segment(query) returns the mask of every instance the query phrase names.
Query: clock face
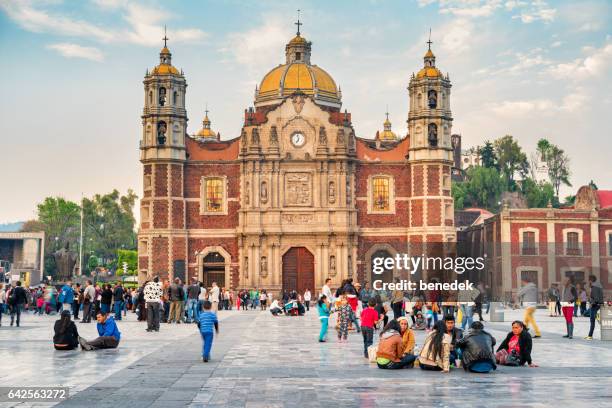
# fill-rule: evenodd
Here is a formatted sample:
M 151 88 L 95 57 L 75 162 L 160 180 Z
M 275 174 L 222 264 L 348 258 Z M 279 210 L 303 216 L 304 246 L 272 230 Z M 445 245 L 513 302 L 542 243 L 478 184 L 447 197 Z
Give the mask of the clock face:
M 297 132 L 298 133 L 294 133 L 291 137 L 291 143 L 296 147 L 300 147 L 304 145 L 305 141 L 305 137 L 303 133 Z

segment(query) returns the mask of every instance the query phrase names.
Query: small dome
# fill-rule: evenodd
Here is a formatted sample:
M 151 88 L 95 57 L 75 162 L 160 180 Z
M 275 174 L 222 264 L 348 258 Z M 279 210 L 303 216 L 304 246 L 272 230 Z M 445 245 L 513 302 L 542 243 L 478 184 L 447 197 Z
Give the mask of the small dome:
M 383 141 L 394 141 L 398 140 L 398 138 L 396 134 L 392 131 L 392 125 L 388 117 L 388 113 L 386 113 L 386 119 L 383 124 L 383 130 L 384 131 L 380 132 L 377 131 L 376 136 L 376 140 Z
M 201 130 L 196 134 L 196 138 L 203 139 L 203 141 L 218 141 L 218 134 L 215 133 L 211 128 L 211 122 L 206 112 L 206 114 L 203 120 L 203 126 Z
M 306 44 L 307 42 L 305 38 L 304 38 L 299 34 L 298 34 L 288 43 L 291 44 Z
M 426 77 L 431 78 L 435 78 L 442 77 L 442 74 L 437 68 L 433 67 L 424 67 L 416 74 L 417 78 L 422 78 Z
M 426 53 L 424 57 L 427 58 L 431 58 L 435 57 L 432 51 L 430 50 L 432 49 L 428 49 L 428 51 Z
M 171 54 L 169 49 L 165 45 L 160 52 L 160 64 L 153 68 L 152 73 L 154 75 L 175 75 L 179 76 L 181 75 L 178 69 L 173 66 L 171 62 Z

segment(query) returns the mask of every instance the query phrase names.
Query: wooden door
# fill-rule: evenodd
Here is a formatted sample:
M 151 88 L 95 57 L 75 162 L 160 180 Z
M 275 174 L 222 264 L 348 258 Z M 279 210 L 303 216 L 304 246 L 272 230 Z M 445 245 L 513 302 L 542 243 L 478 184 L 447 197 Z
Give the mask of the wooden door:
M 314 290 L 314 256 L 304 247 L 293 247 L 283 255 L 282 259 L 283 265 L 283 290 L 290 291 L 296 290 L 299 294 L 303 294 L 306 289 Z

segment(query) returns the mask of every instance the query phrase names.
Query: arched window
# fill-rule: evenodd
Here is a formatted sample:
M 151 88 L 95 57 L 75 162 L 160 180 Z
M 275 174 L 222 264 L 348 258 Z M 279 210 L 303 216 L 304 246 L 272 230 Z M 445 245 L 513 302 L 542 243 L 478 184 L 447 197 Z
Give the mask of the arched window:
M 166 141 L 167 125 L 165 121 L 159 121 L 157 124 L 157 140 L 159 145 L 165 145 Z
M 431 122 L 428 126 L 428 140 L 430 147 L 437 147 L 438 143 L 438 132 L 437 125 Z
M 428 93 L 428 105 L 430 109 L 434 109 L 437 108 L 437 92 L 434 90 L 429 90 Z
M 173 102 L 172 100 L 173 105 L 178 105 L 178 92 L 176 91 L 174 91 L 173 96 Z
M 159 106 L 163 106 L 162 107 L 166 105 L 167 97 L 166 92 L 166 88 L 162 87 L 160 88 L 159 89 Z
M 207 212 L 223 212 L 223 200 L 224 196 L 223 181 L 221 178 L 207 178 L 206 181 L 205 203 Z
M 390 187 L 389 178 L 385 177 L 375 177 L 372 181 L 372 195 L 373 193 L 372 201 L 373 211 L 388 211 L 390 206 Z
M 151 91 L 149 91 L 149 105 L 152 105 L 153 103 L 153 92 Z

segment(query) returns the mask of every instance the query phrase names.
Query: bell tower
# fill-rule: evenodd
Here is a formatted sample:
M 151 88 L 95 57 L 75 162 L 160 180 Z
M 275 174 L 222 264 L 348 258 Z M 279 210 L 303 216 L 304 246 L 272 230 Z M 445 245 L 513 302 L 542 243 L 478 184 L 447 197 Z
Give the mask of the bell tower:
M 168 37 L 164 35 L 164 45 L 159 55 L 159 63 L 151 72 L 147 71 L 144 80 L 144 107 L 142 117 L 142 137 L 140 143 L 140 160 L 143 165 L 143 193 L 140 210 L 140 226 L 138 236 L 139 266 L 139 282 L 157 276 L 162 279 L 178 277 L 184 280 L 186 252 L 186 236 L 184 216 L 185 206 L 183 188 L 184 164 L 186 160 L 186 133 L 187 119 L 185 104 L 186 81 L 182 73 L 172 65 L 171 54 L 167 46 Z
M 454 226 L 454 207 L 451 192 L 451 171 L 453 163 L 453 148 L 451 140 L 452 115 L 450 107 L 450 97 L 451 85 L 448 75 L 444 75 L 436 66 L 436 58 L 431 49 L 432 40 L 428 40 L 428 49 L 423 58 L 424 64 L 421 70 L 411 76 L 408 88 L 410 100 L 408 118 L 409 144 L 409 160 L 412 182 L 410 204 L 411 233 L 413 241 L 433 243 L 444 243 L 457 241 Z

